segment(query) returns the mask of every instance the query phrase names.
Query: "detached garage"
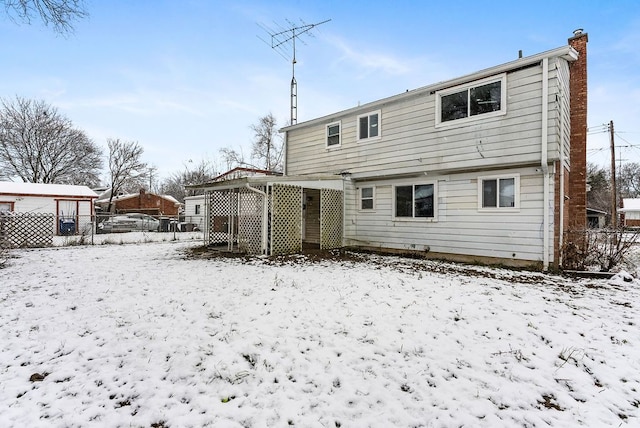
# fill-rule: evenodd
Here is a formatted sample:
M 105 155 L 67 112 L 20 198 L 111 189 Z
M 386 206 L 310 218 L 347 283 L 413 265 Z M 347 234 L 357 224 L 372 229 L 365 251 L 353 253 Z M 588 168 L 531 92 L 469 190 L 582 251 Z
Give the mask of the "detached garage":
M 55 223 L 51 226 L 53 234 L 60 235 L 70 235 L 82 233 L 82 225 L 90 225 L 94 214 L 94 201 L 98 195 L 86 186 L 34 183 L 0 182 L 0 212 L 8 212 L 16 214 L 50 214 L 53 218 Z

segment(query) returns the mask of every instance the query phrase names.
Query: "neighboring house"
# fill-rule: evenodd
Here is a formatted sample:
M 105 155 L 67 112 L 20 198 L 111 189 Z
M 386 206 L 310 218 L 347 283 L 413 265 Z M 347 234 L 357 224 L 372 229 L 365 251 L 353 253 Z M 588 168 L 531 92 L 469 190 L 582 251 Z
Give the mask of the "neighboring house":
M 186 230 L 204 230 L 205 220 L 205 195 L 188 196 L 184 198 L 184 222 L 186 226 Z
M 587 224 L 589 228 L 593 228 L 597 229 L 605 227 L 607 212 L 591 208 L 587 208 Z
M 6 211 L 18 213 L 27 213 L 50 214 L 55 215 L 54 234 L 73 234 L 82 232 L 78 225 L 91 223 L 94 212 L 94 201 L 97 197 L 96 193 L 86 186 L 9 182 L 0 182 L 0 211 Z
M 182 205 L 180 202 L 170 195 L 159 195 L 147 192 L 142 188 L 139 193 L 116 196 L 112 200 L 112 212 L 117 214 L 134 213 L 143 213 L 155 216 L 177 216 Z M 109 205 L 109 195 L 102 197 L 96 201 L 96 206 L 100 208 L 103 212 L 107 212 Z
M 206 223 L 205 218 L 209 216 L 209 211 L 205 195 L 197 195 L 185 197 L 184 212 L 184 221 L 187 230 L 191 230 L 195 228 L 199 230 L 205 230 Z M 242 167 L 237 167 L 215 177 L 211 182 L 224 182 L 237 179 L 251 177 L 262 177 L 281 176 L 281 173 L 265 170 Z M 228 223 L 225 213 L 229 210 L 225 209 L 211 212 L 212 218 L 212 223 L 216 229 L 226 228 Z
M 227 208 L 236 214 L 238 232 L 230 227 L 228 243 L 248 252 L 275 254 L 300 250 L 302 243 L 316 243 L 322 248 L 341 246 L 401 252 L 422 252 L 430 256 L 459 260 L 547 267 L 560 264 L 561 249 L 569 231 L 586 230 L 586 165 L 587 35 L 580 30 L 562 47 L 325 116 L 283 128 L 285 136 L 285 173 L 283 177 L 249 177 L 201 186 L 212 197 L 227 201 Z
M 619 209 L 619 212 L 623 214 L 624 218 L 624 223 L 622 224 L 626 227 L 640 227 L 640 198 L 623 198 L 623 208 Z

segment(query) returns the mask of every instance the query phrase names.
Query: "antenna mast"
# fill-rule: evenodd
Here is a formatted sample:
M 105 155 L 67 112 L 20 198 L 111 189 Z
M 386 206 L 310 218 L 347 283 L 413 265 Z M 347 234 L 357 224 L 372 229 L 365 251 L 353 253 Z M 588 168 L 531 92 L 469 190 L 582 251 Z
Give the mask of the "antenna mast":
M 272 31 L 266 27 L 262 27 L 271 35 L 271 49 L 278 50 L 281 55 L 286 58 L 283 54 L 283 46 L 291 41 L 292 49 L 292 73 L 290 99 L 290 124 L 292 125 L 297 123 L 297 82 L 295 78 L 296 50 L 296 39 L 318 26 L 327 22 L 332 21 L 329 19 L 318 23 L 296 26 L 277 32 Z

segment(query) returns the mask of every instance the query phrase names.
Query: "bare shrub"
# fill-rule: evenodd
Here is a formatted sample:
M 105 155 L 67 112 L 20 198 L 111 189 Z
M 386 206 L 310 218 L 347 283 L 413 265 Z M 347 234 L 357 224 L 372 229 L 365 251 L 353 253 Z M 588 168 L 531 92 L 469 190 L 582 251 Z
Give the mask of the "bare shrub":
M 592 270 L 596 269 L 602 272 L 609 272 L 616 267 L 621 265 L 629 255 L 634 245 L 639 242 L 640 234 L 640 229 L 631 230 L 620 227 L 616 229 L 601 229 L 573 230 L 566 233 L 562 251 L 562 267 L 567 270 Z

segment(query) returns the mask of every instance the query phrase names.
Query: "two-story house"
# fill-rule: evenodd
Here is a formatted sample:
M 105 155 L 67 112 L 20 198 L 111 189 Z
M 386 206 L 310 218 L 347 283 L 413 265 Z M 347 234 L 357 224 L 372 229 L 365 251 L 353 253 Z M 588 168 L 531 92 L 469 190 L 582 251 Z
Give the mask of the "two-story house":
M 226 207 L 235 207 L 239 233 L 225 242 L 247 243 L 245 251 L 272 254 L 295 251 L 305 242 L 314 242 L 324 249 L 339 246 L 402 252 L 423 252 L 432 257 L 517 265 L 539 265 L 544 268 L 559 264 L 562 245 L 568 231 L 586 228 L 586 34 L 578 29 L 567 45 L 436 84 L 430 85 L 329 115 L 283 128 L 286 154 L 284 177 L 247 179 L 207 187 L 209 192 L 229 192 Z

